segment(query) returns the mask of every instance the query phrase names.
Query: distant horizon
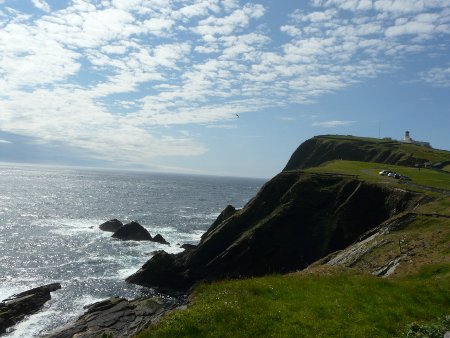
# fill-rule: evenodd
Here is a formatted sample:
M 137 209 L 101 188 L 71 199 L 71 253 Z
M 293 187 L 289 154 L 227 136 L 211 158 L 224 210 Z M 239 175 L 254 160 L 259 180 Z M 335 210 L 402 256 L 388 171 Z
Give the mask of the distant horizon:
M 302 2 L 262 0 L 170 0 L 166 1 L 124 0 L 0 0 L 0 157 L 0 161 L 25 163 L 124 168 L 157 172 L 180 172 L 242 177 L 271 177 L 281 171 L 292 152 L 304 141 L 318 134 L 353 134 L 368 137 L 402 139 L 405 130 L 410 130 L 413 139 L 428 142 L 437 149 L 450 149 L 449 127 L 450 123 L 450 0 L 435 1 L 403 0 L 310 0 Z
M 8 162 L 0 161 L 0 166 L 8 165 L 17 166 L 52 168 L 75 169 L 88 170 L 111 171 L 150 174 L 172 175 L 199 176 L 209 177 L 246 179 L 265 180 L 269 180 L 279 173 L 277 173 L 270 177 L 254 176 L 236 176 L 224 174 L 214 174 L 198 172 L 168 171 L 157 171 L 144 168 L 138 168 L 95 166 L 71 165 L 64 164 L 17 162 Z M 401 142 L 401 140 L 392 138 L 387 136 L 382 138 L 339 134 L 323 134 L 312 136 L 314 137 L 335 136 L 344 137 L 365 138 L 379 140 L 389 139 L 397 142 Z M 450 152 L 450 149 L 442 149 L 436 148 L 431 145 L 431 149 Z M 291 156 L 286 159 L 286 164 Z M 420 142 L 424 140 L 416 140 Z M 281 168 L 279 172 L 283 170 Z
M 151 174 L 160 175 L 188 176 L 201 177 L 221 178 L 240 179 L 259 180 L 266 181 L 271 179 L 273 177 L 262 177 L 240 176 L 234 176 L 223 174 L 213 174 L 194 172 L 186 172 L 154 171 L 149 169 L 127 168 L 113 167 L 91 166 L 72 165 L 39 163 L 19 162 L 6 162 L 0 161 L 0 167 L 10 166 L 15 167 L 24 167 L 34 169 L 32 168 L 40 169 L 38 168 L 58 169 L 95 171 L 99 171 L 123 173 Z

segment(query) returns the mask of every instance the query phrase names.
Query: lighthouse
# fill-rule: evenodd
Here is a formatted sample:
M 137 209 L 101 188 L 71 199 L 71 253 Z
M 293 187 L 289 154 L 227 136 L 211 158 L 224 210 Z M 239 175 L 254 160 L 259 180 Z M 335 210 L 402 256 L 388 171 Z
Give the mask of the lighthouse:
M 423 147 L 431 148 L 431 146 L 429 142 L 417 141 L 412 139 L 409 131 L 405 131 L 405 134 L 401 142 L 406 143 L 412 144 L 420 146 L 425 146 Z
M 407 143 L 413 143 L 413 141 L 411 137 L 410 138 L 410 133 L 409 131 L 405 131 L 405 135 L 403 139 L 402 138 L 402 142 Z

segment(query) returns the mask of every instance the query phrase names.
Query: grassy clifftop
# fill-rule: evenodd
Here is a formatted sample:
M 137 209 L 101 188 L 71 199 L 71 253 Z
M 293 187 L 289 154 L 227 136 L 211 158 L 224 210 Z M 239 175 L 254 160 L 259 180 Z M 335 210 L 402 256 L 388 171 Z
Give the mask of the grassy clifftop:
M 327 135 L 323 136 L 317 136 L 302 143 L 293 154 L 283 171 L 315 167 L 332 160 L 345 160 L 367 162 L 373 162 L 407 166 L 422 165 L 425 163 L 429 163 L 440 168 L 444 167 L 450 164 L 450 151 L 428 148 L 411 144 L 407 144 L 392 140 L 333 135 Z

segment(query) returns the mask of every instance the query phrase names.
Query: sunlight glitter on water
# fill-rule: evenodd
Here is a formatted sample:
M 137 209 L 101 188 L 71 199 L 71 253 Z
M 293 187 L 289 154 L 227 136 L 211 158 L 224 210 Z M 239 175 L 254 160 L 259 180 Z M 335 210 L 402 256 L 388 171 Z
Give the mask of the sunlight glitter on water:
M 52 300 L 45 305 L 44 310 L 17 325 L 14 332 L 6 337 L 34 337 L 64 324 L 82 314 L 84 305 L 113 296 L 135 298 L 152 290 L 125 283 L 124 279 L 139 269 L 149 258 L 148 254 L 156 250 L 164 250 L 170 253 L 180 252 L 182 243 L 195 244 L 225 206 L 230 203 L 238 207 L 243 207 L 243 200 L 249 200 L 264 182 L 257 180 L 114 172 L 91 171 L 64 169 L 40 169 L 0 166 L 1 203 L 0 212 L 0 300 L 40 285 L 55 282 L 62 283 L 62 289 L 52 293 Z M 112 233 L 100 231 L 98 225 L 111 218 L 117 218 L 124 222 L 136 220 L 154 236 L 159 233 L 171 243 L 167 245 L 150 242 L 122 241 L 111 238 Z

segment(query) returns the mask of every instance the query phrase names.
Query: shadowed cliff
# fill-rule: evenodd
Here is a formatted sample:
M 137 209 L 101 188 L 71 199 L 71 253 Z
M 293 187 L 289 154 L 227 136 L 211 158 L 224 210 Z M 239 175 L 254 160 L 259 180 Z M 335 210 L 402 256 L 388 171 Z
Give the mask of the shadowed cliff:
M 358 239 L 362 234 L 398 213 L 415 207 L 425 198 L 422 194 L 366 183 L 351 176 L 319 174 L 294 171 L 281 173 L 265 184 L 256 197 L 242 209 L 208 231 L 196 248 L 179 254 L 168 254 L 162 251 L 156 254 L 137 272 L 126 280 L 132 283 L 148 286 L 177 289 L 187 289 L 197 281 L 262 275 L 270 273 L 283 273 L 304 268 L 316 260 L 330 253 L 344 248 Z

